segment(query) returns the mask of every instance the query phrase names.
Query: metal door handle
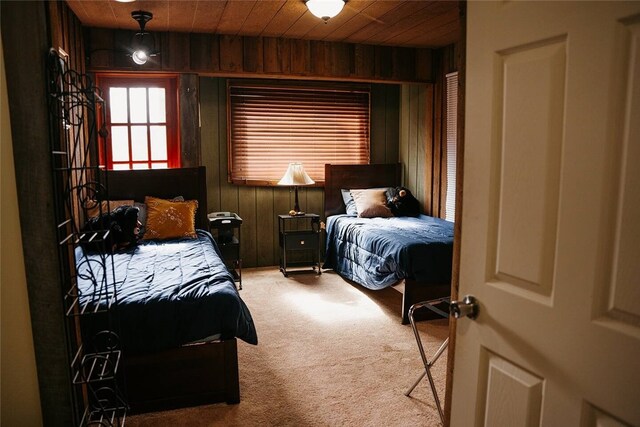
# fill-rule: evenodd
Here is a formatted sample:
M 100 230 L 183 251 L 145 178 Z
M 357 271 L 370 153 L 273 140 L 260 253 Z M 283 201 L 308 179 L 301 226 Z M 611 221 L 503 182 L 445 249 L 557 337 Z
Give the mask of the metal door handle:
M 455 301 L 451 302 L 450 307 L 450 311 L 451 315 L 457 319 L 465 316 L 473 320 L 477 317 L 478 313 L 479 307 L 477 300 L 473 295 L 466 295 L 462 301 Z

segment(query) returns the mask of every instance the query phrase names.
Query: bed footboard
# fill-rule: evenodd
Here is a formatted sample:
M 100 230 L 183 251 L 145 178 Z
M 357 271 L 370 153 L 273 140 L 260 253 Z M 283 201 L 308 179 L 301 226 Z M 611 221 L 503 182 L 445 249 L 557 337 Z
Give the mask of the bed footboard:
M 237 343 L 236 338 L 217 342 L 191 345 L 147 355 L 137 355 L 124 358 L 127 401 L 131 408 L 131 413 L 139 413 L 221 402 L 235 404 L 240 402 L 237 351 Z

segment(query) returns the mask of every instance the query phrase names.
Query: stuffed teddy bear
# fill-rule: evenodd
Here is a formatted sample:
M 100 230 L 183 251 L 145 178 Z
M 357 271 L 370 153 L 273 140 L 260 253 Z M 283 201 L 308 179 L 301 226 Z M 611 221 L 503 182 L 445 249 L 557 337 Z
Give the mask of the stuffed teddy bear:
M 393 215 L 398 217 L 407 216 L 416 217 L 420 215 L 420 210 L 419 201 L 412 195 L 411 191 L 404 187 L 396 187 L 392 192 L 392 196 L 387 204 Z
M 136 245 L 139 237 L 141 222 L 138 220 L 139 208 L 127 205 L 118 207 L 111 211 L 90 219 L 83 228 L 85 232 L 105 230 L 110 230 L 104 241 L 104 247 L 101 241 L 95 242 L 96 238 L 89 241 L 91 233 L 86 234 L 81 243 L 87 250 L 98 250 L 103 249 L 111 252 L 130 247 Z

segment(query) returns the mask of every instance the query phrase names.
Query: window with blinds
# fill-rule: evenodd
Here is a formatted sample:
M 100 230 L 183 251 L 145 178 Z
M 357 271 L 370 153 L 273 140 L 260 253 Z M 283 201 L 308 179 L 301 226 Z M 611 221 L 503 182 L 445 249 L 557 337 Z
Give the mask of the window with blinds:
M 290 162 L 300 162 L 310 177 L 318 184 L 324 184 L 324 163 L 341 164 L 368 164 L 370 159 L 370 93 L 369 88 L 333 85 L 331 87 L 318 85 L 308 86 L 268 84 L 249 84 L 230 80 L 227 88 L 229 112 L 229 181 L 238 184 L 261 185 L 275 185 L 282 177 Z
M 445 219 L 449 221 L 454 221 L 455 217 L 456 175 L 457 141 L 458 79 L 458 73 L 454 72 L 446 75 L 446 135 L 447 167 L 447 182 Z

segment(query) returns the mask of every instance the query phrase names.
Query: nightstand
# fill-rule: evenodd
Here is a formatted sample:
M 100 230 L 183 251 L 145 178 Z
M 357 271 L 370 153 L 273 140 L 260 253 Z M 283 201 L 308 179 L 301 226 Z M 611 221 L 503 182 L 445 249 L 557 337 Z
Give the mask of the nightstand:
M 242 290 L 242 262 L 240 248 L 240 231 L 242 223 L 242 219 L 237 214 L 229 212 L 214 212 L 208 214 L 210 232 L 216 241 L 222 255 L 222 259 L 233 276 L 235 281 L 239 283 L 239 289 Z
M 321 275 L 320 248 L 320 216 L 316 214 L 293 215 L 278 215 L 279 225 L 280 265 L 280 270 L 286 278 L 291 273 L 314 272 Z M 307 269 L 299 270 L 290 270 L 291 267 L 304 267 L 312 266 L 311 270 Z

